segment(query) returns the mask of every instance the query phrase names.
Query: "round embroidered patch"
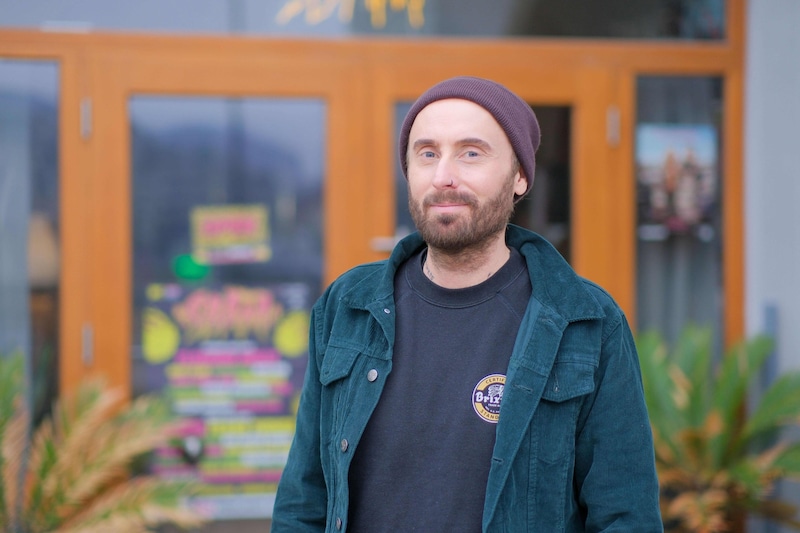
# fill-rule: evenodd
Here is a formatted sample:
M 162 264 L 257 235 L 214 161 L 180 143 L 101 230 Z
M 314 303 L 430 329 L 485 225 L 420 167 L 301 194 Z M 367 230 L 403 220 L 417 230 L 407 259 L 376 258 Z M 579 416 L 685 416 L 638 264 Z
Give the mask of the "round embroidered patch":
M 472 402 L 475 412 L 484 420 L 491 423 L 497 423 L 499 418 L 500 408 L 505 384 L 506 376 L 501 374 L 492 374 L 481 379 L 474 389 L 472 396 Z

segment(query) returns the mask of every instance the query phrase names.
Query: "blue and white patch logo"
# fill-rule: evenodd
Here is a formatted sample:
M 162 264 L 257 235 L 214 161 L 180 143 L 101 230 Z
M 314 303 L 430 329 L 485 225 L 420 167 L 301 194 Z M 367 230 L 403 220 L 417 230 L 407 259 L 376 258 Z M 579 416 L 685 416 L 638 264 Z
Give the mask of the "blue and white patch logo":
M 499 419 L 500 408 L 506 379 L 506 376 L 501 374 L 491 374 L 481 379 L 474 389 L 472 395 L 472 400 L 473 408 L 480 418 L 490 423 L 497 423 Z

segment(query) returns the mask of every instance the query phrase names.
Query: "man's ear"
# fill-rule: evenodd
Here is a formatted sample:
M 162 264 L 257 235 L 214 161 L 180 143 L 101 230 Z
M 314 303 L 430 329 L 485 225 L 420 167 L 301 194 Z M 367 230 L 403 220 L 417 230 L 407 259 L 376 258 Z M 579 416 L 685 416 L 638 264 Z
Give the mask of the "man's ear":
M 515 179 L 514 186 L 514 191 L 515 197 L 519 197 L 525 194 L 528 189 L 528 181 L 525 175 L 524 171 L 521 166 L 518 171 L 518 175 Z

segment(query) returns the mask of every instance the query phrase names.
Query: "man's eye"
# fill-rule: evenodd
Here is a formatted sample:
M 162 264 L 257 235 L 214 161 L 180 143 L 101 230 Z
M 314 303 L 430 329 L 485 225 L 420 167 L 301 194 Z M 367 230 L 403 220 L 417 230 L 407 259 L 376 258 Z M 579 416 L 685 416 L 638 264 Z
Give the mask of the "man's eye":
M 435 157 L 435 153 L 431 151 L 423 151 L 420 155 L 424 158 L 431 158 Z
M 479 153 L 476 151 L 470 150 L 466 152 L 466 156 L 469 158 L 479 157 Z

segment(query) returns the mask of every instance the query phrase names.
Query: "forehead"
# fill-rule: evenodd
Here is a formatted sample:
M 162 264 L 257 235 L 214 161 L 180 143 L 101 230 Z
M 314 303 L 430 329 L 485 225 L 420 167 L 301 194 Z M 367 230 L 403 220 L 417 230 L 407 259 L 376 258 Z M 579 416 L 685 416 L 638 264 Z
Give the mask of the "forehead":
M 409 144 L 413 144 L 416 139 L 423 138 L 445 142 L 465 138 L 480 138 L 489 142 L 504 143 L 510 145 L 502 128 L 488 111 L 476 103 L 461 99 L 445 99 L 433 102 L 421 110 L 416 116 L 411 128 L 409 136 Z

